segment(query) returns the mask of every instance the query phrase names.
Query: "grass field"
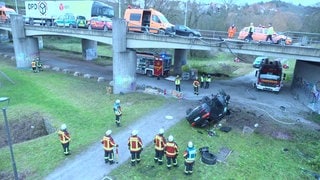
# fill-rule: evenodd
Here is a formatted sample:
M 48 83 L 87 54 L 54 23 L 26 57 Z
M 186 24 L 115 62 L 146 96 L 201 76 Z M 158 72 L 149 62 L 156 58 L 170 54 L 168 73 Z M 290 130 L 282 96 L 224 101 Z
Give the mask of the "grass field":
M 10 97 L 10 104 L 7 110 L 8 122 L 23 121 L 22 117 L 25 116 L 32 118 L 31 115 L 35 113 L 39 113 L 48 120 L 51 125 L 57 130 L 62 123 L 66 123 L 72 135 L 73 142 L 71 147 L 74 154 L 79 153 L 90 145 L 99 140 L 107 129 L 115 126 L 114 121 L 114 115 L 112 109 L 114 100 L 118 98 L 128 103 L 123 105 L 123 111 L 131 112 L 129 117 L 124 116 L 129 124 L 137 118 L 144 112 L 159 106 L 165 102 L 165 99 L 148 95 L 141 95 L 137 93 L 122 95 L 107 95 L 105 90 L 106 84 L 81 78 L 77 78 L 61 73 L 52 72 L 48 71 L 39 73 L 32 73 L 31 70 L 17 70 L 11 62 L 0 59 L 0 70 L 13 80 L 16 84 L 12 84 L 2 76 L 0 76 L 0 88 L 1 96 L 5 96 Z M 14 150 L 17 167 L 19 172 L 27 176 L 27 179 L 41 179 L 61 163 L 65 158 L 62 154 L 61 144 L 58 141 L 56 132 L 52 134 L 14 145 Z M 0 172 L 4 173 L 12 171 L 8 147 L 0 148 Z M 113 130 L 117 133 L 121 128 Z M 4 121 L 1 119 L 0 124 L 3 125 Z M 143 107 L 144 111 L 140 111 Z M 2 130 L 1 132 L 6 133 Z

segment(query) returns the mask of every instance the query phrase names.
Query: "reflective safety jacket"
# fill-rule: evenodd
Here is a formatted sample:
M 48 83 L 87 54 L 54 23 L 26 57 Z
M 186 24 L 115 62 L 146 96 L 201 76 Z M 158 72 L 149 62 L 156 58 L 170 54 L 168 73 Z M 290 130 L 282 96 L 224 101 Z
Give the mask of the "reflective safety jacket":
M 271 25 L 267 30 L 267 35 L 273 35 L 274 33 L 274 29 Z
M 70 135 L 67 130 L 62 130 L 64 131 L 60 130 L 59 129 L 58 134 L 59 138 L 61 143 L 64 144 L 68 143 L 71 139 Z
M 178 155 L 178 147 L 176 143 L 174 142 L 167 142 L 165 146 L 165 152 L 167 157 L 174 157 Z
M 32 60 L 31 65 L 34 69 L 36 67 L 36 63 L 37 62 L 33 61 Z
M 176 78 L 175 81 L 175 85 L 180 85 L 181 81 L 180 78 Z
M 104 150 L 108 151 L 112 151 L 114 146 L 116 146 L 116 145 L 112 137 L 110 136 L 104 136 L 102 140 L 101 141 L 101 142 L 103 145 Z
M 204 76 L 201 76 L 200 79 L 201 82 L 204 82 Z
M 190 163 L 194 162 L 196 157 L 196 148 L 194 147 L 190 148 L 188 147 L 185 151 L 183 157 L 184 155 L 185 161 L 185 162 Z
M 164 150 L 164 149 L 166 142 L 165 137 L 164 139 L 163 135 L 157 134 L 154 139 L 155 149 L 160 151 Z
M 130 151 L 133 152 L 137 152 L 141 150 L 142 148 L 142 144 L 143 146 L 141 138 L 137 136 L 131 136 L 128 140 L 128 146 Z
M 121 115 L 122 114 L 122 110 L 120 104 L 116 103 L 115 103 L 113 108 L 115 115 Z
M 206 80 L 206 82 L 211 82 L 211 77 L 207 77 Z

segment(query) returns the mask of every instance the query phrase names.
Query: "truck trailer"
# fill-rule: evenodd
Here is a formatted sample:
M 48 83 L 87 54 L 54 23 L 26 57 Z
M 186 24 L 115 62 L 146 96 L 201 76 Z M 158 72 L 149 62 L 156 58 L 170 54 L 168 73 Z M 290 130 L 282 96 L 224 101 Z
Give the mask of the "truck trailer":
M 158 77 L 162 76 L 163 77 L 167 77 L 169 74 L 172 62 L 172 57 L 170 54 L 164 53 L 156 54 L 158 53 L 144 52 L 137 52 L 136 54 L 137 60 L 136 73 L 140 74 L 144 74 L 151 77 L 154 76 Z
M 104 3 L 97 1 L 87 1 L 89 0 L 81 1 L 43 1 L 25 1 L 25 7 L 26 13 L 25 17 L 28 19 L 28 23 L 31 25 L 37 24 L 49 26 L 53 25 L 55 19 L 66 14 L 73 14 L 73 16 L 84 16 L 88 20 L 94 16 L 101 16 L 109 18 L 114 18 L 114 8 Z
M 259 90 L 265 90 L 275 92 L 279 92 L 283 85 L 283 80 L 285 80 L 286 74 L 283 74 L 282 70 L 282 66 L 280 61 L 276 60 L 272 61 L 267 59 L 260 65 L 259 71 L 258 69 L 255 74 L 256 78 L 257 78 L 255 84 L 254 82 L 254 87 Z

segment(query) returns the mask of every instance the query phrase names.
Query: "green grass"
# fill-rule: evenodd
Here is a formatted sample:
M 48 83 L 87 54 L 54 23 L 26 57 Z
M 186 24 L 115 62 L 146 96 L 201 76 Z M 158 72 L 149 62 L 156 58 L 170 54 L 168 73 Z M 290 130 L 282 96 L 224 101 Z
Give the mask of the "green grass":
M 95 142 L 99 141 L 101 137 L 107 129 L 115 127 L 114 116 L 112 109 L 114 100 L 118 98 L 123 102 L 123 117 L 126 121 L 122 128 L 113 130 L 116 132 L 127 126 L 140 116 L 144 112 L 162 105 L 165 101 L 165 99 L 145 94 L 133 93 L 122 95 L 106 95 L 105 87 L 107 83 L 98 83 L 94 80 L 74 77 L 66 74 L 47 71 L 39 73 L 32 73 L 31 70 L 22 70 L 16 69 L 13 64 L 0 60 L 0 70 L 12 79 L 16 84 L 12 84 L 0 75 L 1 87 L 1 96 L 6 96 L 10 97 L 10 105 L 7 111 L 8 120 L 11 122 L 19 119 L 24 115 L 29 115 L 38 112 L 48 119 L 48 120 L 56 130 L 63 123 L 67 124 L 73 140 L 71 146 L 73 153 L 77 154 Z M 62 163 L 65 158 L 62 154 L 62 149 L 55 132 L 46 136 L 14 145 L 14 150 L 16 162 L 19 173 L 27 174 L 28 179 L 41 179 L 52 171 L 56 167 Z M 0 148 L 0 172 L 11 172 L 10 154 L 7 147 Z M 0 124 L 4 125 L 1 119 Z M 130 111 L 130 115 L 125 113 Z M 144 109 L 143 112 L 139 109 Z
M 130 179 L 164 179 L 162 178 L 171 179 L 238 179 L 312 179 L 314 178 L 302 172 L 301 168 L 307 169 L 315 171 L 320 169 L 313 166 L 309 160 L 319 153 L 320 144 L 316 141 L 320 136 L 317 132 L 310 133 L 306 131 L 301 132 L 297 132 L 295 140 L 292 141 L 278 140 L 256 134 L 250 135 L 243 135 L 240 130 L 235 129 L 228 133 L 217 131 L 218 137 L 211 137 L 207 135 L 205 130 L 192 129 L 186 121 L 182 121 L 164 134 L 167 136 L 171 133 L 175 138 L 175 140 L 179 146 L 180 152 L 178 158 L 179 167 L 168 171 L 165 164 L 161 166 L 153 163 L 154 149 L 151 145 L 142 152 L 142 161 L 137 167 L 131 167 L 129 160 L 111 173 L 109 176 L 115 179 L 125 179 L 128 177 L 133 177 Z M 227 147 L 233 151 L 230 155 L 225 163 L 219 163 L 215 165 L 206 165 L 200 161 L 200 155 L 198 152 L 193 176 L 188 178 L 183 174 L 184 170 L 183 159 L 182 154 L 186 147 L 189 140 L 192 140 L 198 149 L 205 146 L 209 147 L 210 152 L 217 154 L 220 148 Z M 289 151 L 282 151 L 286 147 Z M 198 131 L 204 132 L 202 135 Z
M 83 58 L 82 57 L 82 50 L 81 39 L 68 37 L 60 36 L 43 36 L 44 51 L 45 50 L 58 50 L 60 54 L 62 50 L 64 57 L 71 57 L 78 56 L 79 59 Z M 97 53 L 98 57 L 94 62 L 97 64 L 105 65 L 109 65 L 112 64 L 112 46 L 105 44 L 98 43 L 97 49 Z

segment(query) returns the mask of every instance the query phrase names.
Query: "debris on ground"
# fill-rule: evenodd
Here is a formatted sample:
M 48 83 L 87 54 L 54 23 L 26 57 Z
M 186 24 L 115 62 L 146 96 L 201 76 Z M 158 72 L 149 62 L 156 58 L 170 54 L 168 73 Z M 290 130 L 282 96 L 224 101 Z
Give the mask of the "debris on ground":
M 225 162 L 228 157 L 232 152 L 232 150 L 230 150 L 230 149 L 226 147 L 221 147 L 223 148 L 220 148 L 218 153 L 217 154 L 217 161 L 220 162 Z

